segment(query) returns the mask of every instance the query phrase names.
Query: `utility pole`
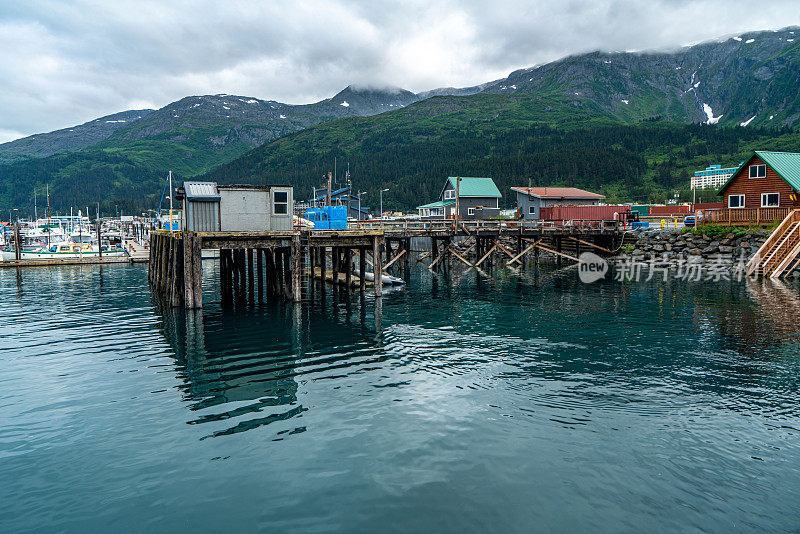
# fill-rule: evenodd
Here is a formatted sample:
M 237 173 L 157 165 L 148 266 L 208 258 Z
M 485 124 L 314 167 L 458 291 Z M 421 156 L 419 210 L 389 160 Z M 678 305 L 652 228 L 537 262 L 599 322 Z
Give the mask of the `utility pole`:
M 380 220 L 383 221 L 383 213 L 382 196 L 383 192 L 387 192 L 390 190 L 387 188 L 385 189 L 380 190 Z
M 332 193 L 332 175 L 329 171 L 327 177 L 327 206 L 331 206 L 332 205 L 332 201 L 331 197 Z
M 170 194 L 169 198 L 170 202 L 170 230 L 172 230 L 172 220 L 173 200 L 173 196 L 172 175 L 172 171 L 169 171 L 169 182 Z

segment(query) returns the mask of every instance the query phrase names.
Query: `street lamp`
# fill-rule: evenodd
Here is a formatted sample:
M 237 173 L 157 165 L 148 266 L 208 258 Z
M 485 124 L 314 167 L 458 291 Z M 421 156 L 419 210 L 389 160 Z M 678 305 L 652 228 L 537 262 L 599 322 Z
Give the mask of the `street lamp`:
M 382 223 L 383 217 L 382 198 L 383 191 L 384 192 L 386 192 L 390 190 L 388 188 L 380 190 L 380 219 Z
M 358 192 L 357 195 L 359 203 L 358 212 L 358 219 L 360 222 L 362 213 L 361 210 L 361 195 L 367 193 L 364 191 L 360 192 Z

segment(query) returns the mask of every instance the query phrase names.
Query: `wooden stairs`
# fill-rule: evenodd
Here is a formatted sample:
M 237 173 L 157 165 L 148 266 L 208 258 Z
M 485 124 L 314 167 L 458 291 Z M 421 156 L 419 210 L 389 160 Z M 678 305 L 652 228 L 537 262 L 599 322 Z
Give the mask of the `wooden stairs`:
M 779 278 L 793 271 L 800 263 L 800 209 L 791 211 L 781 223 L 770 235 L 766 241 L 748 262 L 746 271 L 748 276 L 761 276 L 773 278 Z

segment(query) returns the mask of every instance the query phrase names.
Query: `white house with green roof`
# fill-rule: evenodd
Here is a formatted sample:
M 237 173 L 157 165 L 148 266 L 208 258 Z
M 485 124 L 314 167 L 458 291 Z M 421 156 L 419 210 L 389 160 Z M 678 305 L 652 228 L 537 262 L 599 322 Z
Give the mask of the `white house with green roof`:
M 459 218 L 463 220 L 488 219 L 499 216 L 500 208 L 499 203 L 502 195 L 492 179 L 484 177 L 448 177 L 437 201 L 417 207 L 420 217 L 427 219 L 445 219 L 456 218 L 456 201 L 458 201 L 458 210 Z

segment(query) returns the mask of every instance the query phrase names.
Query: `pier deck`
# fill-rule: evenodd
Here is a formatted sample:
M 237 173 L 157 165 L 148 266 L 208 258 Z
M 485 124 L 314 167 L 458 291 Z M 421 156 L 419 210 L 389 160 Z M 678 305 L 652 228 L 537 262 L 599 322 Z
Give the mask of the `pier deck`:
M 452 221 L 372 221 L 355 224 L 347 230 L 303 230 L 260 232 L 187 232 L 153 231 L 150 236 L 148 281 L 173 305 L 190 309 L 202 307 L 202 250 L 219 250 L 221 296 L 223 300 L 263 298 L 264 294 L 296 302 L 306 300 L 315 290 L 315 279 L 340 281 L 344 287 L 366 290 L 366 277 L 355 277 L 356 260 L 359 273 L 367 273 L 368 263 L 375 279 L 371 286 L 376 296 L 382 296 L 382 274 L 390 267 L 408 268 L 412 256 L 432 270 L 444 266 L 451 257 L 475 269 L 485 262 L 491 264 L 493 255 L 500 257 L 508 265 L 522 265 L 526 254 L 531 253 L 538 259 L 540 252 L 554 255 L 559 265 L 563 259 L 576 261 L 582 250 L 611 253 L 621 236 L 621 227 L 617 222 L 581 221 L 567 225 L 525 224 L 514 221 L 462 221 L 456 224 Z M 430 239 L 430 251 L 420 257 L 412 255 L 411 239 Z M 324 281 L 318 290 L 325 291 Z

